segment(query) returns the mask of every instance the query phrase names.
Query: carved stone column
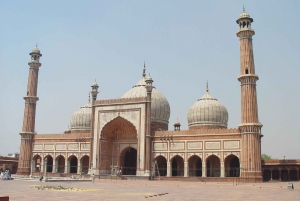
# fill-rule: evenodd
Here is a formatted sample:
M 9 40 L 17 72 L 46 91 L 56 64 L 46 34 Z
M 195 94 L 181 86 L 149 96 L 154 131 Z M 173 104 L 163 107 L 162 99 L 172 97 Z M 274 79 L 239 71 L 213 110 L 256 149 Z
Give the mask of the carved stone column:
M 167 177 L 170 177 L 171 175 L 171 169 L 170 162 L 167 162 Z
M 221 172 L 220 177 L 225 177 L 225 173 L 224 162 L 220 162 Z
M 184 177 L 188 177 L 190 175 L 188 174 L 189 172 L 188 162 L 184 162 Z
M 206 162 L 202 162 L 202 177 L 206 177 Z

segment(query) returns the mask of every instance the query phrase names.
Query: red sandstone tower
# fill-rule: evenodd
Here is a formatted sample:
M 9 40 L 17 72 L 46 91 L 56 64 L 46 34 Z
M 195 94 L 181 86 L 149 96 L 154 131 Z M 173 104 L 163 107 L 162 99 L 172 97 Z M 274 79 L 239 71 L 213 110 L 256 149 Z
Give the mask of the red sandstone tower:
M 27 63 L 30 66 L 29 71 L 27 90 L 26 96 L 24 96 L 25 104 L 22 132 L 20 132 L 21 138 L 20 152 L 19 159 L 17 174 L 22 175 L 29 175 L 30 173 L 32 153 L 32 140 L 35 133 L 35 123 L 36 107 L 36 103 L 39 99 L 37 96 L 38 76 L 39 68 L 42 64 L 38 61 L 42 55 L 37 47 L 35 47 L 30 54 L 31 56 L 31 61 Z
M 262 180 L 261 171 L 261 161 L 260 140 L 262 136 L 261 131 L 262 124 L 259 122 L 258 115 L 257 97 L 256 90 L 256 82 L 259 78 L 255 73 L 255 68 L 253 55 L 252 36 L 256 33 L 251 28 L 251 24 L 253 20 L 248 13 L 244 9 L 241 15 L 240 15 L 238 20 L 236 21 L 240 28 L 236 33 L 240 40 L 240 71 L 241 75 L 237 78 L 241 83 L 241 119 L 242 123 L 238 126 L 242 135 L 242 146 L 241 165 L 241 177 L 246 177 L 252 180 L 260 181 Z

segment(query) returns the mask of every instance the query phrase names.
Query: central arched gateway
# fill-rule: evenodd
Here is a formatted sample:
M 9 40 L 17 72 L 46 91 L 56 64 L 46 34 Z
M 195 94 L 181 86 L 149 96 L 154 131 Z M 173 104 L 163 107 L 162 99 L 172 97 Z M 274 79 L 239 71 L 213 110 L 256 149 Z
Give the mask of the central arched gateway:
M 138 168 L 138 145 L 137 132 L 135 126 L 129 121 L 122 117 L 118 116 L 104 126 L 101 133 L 100 146 L 100 161 L 99 165 L 100 173 L 112 174 L 116 174 L 120 169 L 123 175 L 136 175 Z

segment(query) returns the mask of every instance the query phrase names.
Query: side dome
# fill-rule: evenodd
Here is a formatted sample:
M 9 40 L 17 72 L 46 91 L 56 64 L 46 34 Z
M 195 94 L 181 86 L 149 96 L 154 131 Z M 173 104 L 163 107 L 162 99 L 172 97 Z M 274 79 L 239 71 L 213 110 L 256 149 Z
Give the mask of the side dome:
M 76 131 L 90 130 L 91 122 L 92 105 L 89 99 L 88 102 L 82 107 L 78 110 L 72 115 L 70 123 L 71 127 L 71 131 Z
M 170 106 L 166 98 L 154 87 L 153 88 L 151 98 L 151 121 L 160 123 L 167 124 L 169 123 L 170 111 Z M 147 92 L 145 87 L 146 85 L 145 79 L 146 80 L 145 68 L 144 66 L 143 72 L 143 76 L 141 80 L 127 92 L 120 98 L 132 98 L 145 97 L 147 96 Z
M 210 128 L 227 128 L 228 118 L 228 113 L 226 108 L 216 99 L 209 93 L 208 86 L 205 93 L 189 110 L 188 113 L 188 123 L 189 129 Z

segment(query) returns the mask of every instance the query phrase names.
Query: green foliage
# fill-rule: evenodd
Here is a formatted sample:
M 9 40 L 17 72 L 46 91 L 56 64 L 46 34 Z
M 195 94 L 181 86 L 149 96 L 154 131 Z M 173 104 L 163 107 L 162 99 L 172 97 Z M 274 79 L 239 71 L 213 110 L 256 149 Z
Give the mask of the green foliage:
M 264 160 L 271 160 L 272 159 L 271 156 L 268 155 L 263 153 L 261 156 L 261 159 Z

